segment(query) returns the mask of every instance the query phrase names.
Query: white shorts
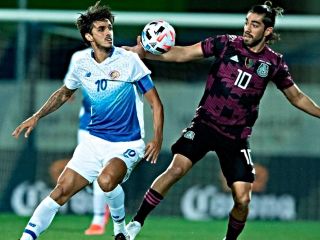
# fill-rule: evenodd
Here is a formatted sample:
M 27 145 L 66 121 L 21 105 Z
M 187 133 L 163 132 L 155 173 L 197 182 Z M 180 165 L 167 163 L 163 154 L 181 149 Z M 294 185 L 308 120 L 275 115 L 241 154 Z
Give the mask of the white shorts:
M 86 138 L 91 135 L 89 132 L 89 131 L 82 129 L 78 129 L 77 138 L 78 144 Z
M 90 134 L 84 138 L 80 142 L 75 150 L 71 160 L 68 162 L 67 167 L 77 172 L 91 183 L 96 179 L 101 171 L 108 161 L 115 157 L 122 159 L 125 163 L 127 167 L 127 172 L 123 180 L 124 183 L 129 177 L 132 171 L 142 158 L 144 154 L 145 148 L 145 144 L 142 139 L 134 141 L 126 142 L 110 142 L 106 140 L 96 137 Z

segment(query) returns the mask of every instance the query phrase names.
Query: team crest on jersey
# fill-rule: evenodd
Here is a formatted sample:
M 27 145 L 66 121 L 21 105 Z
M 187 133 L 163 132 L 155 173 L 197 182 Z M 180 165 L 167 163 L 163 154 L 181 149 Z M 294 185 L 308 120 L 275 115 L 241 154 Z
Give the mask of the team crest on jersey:
M 261 77 L 267 77 L 268 75 L 269 69 L 269 65 L 265 63 L 261 63 L 257 70 L 257 74 Z
M 196 134 L 192 131 L 187 131 L 186 134 L 185 132 L 183 136 L 188 139 L 193 140 L 195 135 Z
M 115 70 L 114 70 L 110 72 L 109 75 L 112 80 L 118 79 L 120 76 L 120 72 L 119 72 Z

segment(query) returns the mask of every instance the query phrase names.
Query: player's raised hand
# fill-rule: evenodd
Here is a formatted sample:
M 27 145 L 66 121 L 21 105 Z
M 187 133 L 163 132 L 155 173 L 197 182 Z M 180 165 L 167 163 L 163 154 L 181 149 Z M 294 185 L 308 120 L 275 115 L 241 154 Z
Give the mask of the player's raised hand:
M 146 55 L 146 52 L 142 46 L 141 41 L 141 36 L 138 36 L 137 39 L 137 45 L 130 47 L 132 46 L 123 46 L 121 47 L 127 50 L 127 51 L 131 51 L 137 53 L 139 55 L 140 59 L 144 59 Z
M 162 141 L 157 140 L 153 139 L 153 140 L 149 142 L 146 146 L 144 158 L 149 162 L 153 164 L 155 164 L 156 163 L 161 149 Z
M 25 129 L 26 129 L 24 136 L 25 138 L 29 138 L 28 137 L 33 129 L 34 129 L 37 124 L 38 120 L 38 117 L 34 115 L 33 116 L 29 118 L 24 121 L 12 132 L 12 136 L 16 138 L 17 139 L 22 131 Z

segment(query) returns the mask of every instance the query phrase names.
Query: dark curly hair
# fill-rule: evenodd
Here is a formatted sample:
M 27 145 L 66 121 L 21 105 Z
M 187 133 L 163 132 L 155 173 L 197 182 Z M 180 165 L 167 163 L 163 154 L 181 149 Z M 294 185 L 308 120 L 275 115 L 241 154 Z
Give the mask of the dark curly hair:
M 100 6 L 100 1 L 97 1 L 95 5 L 89 7 L 85 13 L 80 14 L 76 22 L 76 25 L 79 30 L 82 37 L 84 41 L 88 46 L 91 43 L 86 40 L 85 35 L 87 33 L 91 33 L 93 25 L 93 22 L 108 19 L 113 25 L 114 21 L 114 16 L 111 12 L 111 10 L 108 6 L 104 5 Z
M 264 14 L 263 22 L 265 26 L 265 29 L 269 27 L 274 27 L 275 25 L 275 23 L 276 17 L 282 15 L 283 11 L 284 11 L 283 8 L 279 7 L 272 7 L 272 2 L 270 1 L 264 1 L 266 2 L 262 5 L 255 5 L 249 10 L 249 14 L 251 11 L 251 13 Z M 280 40 L 280 34 L 274 32 L 269 35 L 266 38 L 268 42 L 272 43 L 275 41 Z

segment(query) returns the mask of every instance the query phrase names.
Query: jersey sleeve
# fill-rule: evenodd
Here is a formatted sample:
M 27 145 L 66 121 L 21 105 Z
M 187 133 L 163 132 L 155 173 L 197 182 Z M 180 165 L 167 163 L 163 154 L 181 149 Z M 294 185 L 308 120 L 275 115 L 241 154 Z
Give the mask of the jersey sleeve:
M 228 36 L 226 35 L 219 35 L 217 36 L 208 38 L 202 41 L 201 44 L 202 49 L 203 53 L 206 58 L 214 56 L 217 57 L 222 53 L 227 44 L 229 40 Z
M 78 77 L 77 76 L 76 69 L 77 58 L 75 54 L 71 57 L 71 58 L 67 73 L 66 74 L 64 79 L 64 83 L 68 89 L 76 89 L 80 87 L 81 87 L 81 82 L 80 82 Z
M 135 82 L 136 85 L 138 90 L 140 93 L 144 94 L 150 90 L 150 89 L 154 88 L 154 84 L 149 74 L 145 76 L 138 81 Z
M 136 53 L 133 53 L 129 56 L 131 56 L 131 61 L 132 67 L 131 76 L 130 78 L 132 82 L 134 82 L 138 81 L 147 75 L 150 75 L 151 73 L 151 72 L 145 65 Z
M 281 58 L 277 72 L 276 71 L 275 75 L 272 80 L 276 85 L 278 89 L 283 90 L 290 87 L 294 84 L 292 77 L 288 69 L 288 67 L 286 63 L 283 59 L 282 56 Z

